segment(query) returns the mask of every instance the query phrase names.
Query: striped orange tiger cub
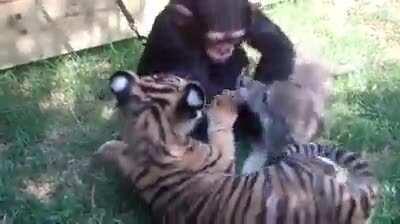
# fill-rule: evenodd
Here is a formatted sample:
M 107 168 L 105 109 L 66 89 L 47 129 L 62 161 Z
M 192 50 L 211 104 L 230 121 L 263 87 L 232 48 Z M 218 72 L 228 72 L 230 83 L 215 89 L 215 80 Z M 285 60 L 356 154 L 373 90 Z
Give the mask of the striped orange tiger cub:
M 232 128 L 237 116 L 236 106 L 232 96 L 226 92 L 214 98 L 209 106 L 205 109 L 209 122 L 209 145 L 189 138 L 188 134 L 202 114 L 205 99 L 201 88 L 195 83 L 170 75 L 163 75 L 141 78 L 132 73 L 118 72 L 111 77 L 111 88 L 116 97 L 125 124 L 123 141 L 110 141 L 103 144 L 95 154 L 95 158 L 115 165 L 124 176 L 131 180 L 134 187 L 140 195 L 151 207 L 156 223 L 198 223 L 205 224 L 209 223 L 312 224 L 332 224 L 365 223 L 376 201 L 377 189 L 374 179 L 368 171 L 368 164 L 354 154 L 345 152 L 314 144 L 290 146 L 286 151 L 288 156 L 276 164 L 266 167 L 261 171 L 245 175 L 235 175 L 233 171 L 234 163 L 234 142 Z M 348 179 L 340 178 L 328 169 L 331 163 L 334 168 L 342 167 L 349 172 Z

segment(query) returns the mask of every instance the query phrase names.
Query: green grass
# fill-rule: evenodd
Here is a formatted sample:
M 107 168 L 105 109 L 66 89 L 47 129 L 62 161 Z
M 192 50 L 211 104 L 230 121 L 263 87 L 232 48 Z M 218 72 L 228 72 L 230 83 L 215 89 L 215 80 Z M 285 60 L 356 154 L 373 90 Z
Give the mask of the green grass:
M 126 209 L 126 202 L 120 197 L 117 180 L 105 176 L 104 172 L 96 172 L 90 164 L 91 155 L 103 141 L 111 138 L 117 130 L 117 123 L 112 113 L 113 106 L 107 84 L 111 71 L 119 69 L 135 69 L 141 49 L 140 45 L 132 41 L 125 41 L 111 45 L 49 60 L 32 64 L 1 72 L 0 79 L 0 217 L 8 223 L 124 223 L 137 218 L 145 220 L 147 212 L 139 202 L 128 207 L 138 207 L 134 212 Z
M 119 180 L 111 175 L 90 165 L 90 157 L 100 144 L 109 139 L 118 131 L 117 119 L 112 114 L 113 106 L 107 85 L 107 78 L 115 69 L 135 69 L 142 47 L 132 39 L 102 47 L 14 68 L 0 72 L 0 223 L 149 223 L 147 208 L 135 198 L 127 201 L 120 193 Z M 313 53 L 319 54 L 334 64 L 352 65 L 352 72 L 338 77 L 335 83 L 335 100 L 329 112 L 327 128 L 323 140 L 341 145 L 351 150 L 367 152 L 372 161 L 382 186 L 383 196 L 372 223 L 387 224 L 400 223 L 400 125 L 400 32 L 400 2 L 385 0 L 379 1 L 379 5 L 373 1 L 343 1 L 346 5 L 335 5 L 326 1 L 304 0 L 297 4 L 282 4 L 267 12 L 291 37 L 294 41 Z

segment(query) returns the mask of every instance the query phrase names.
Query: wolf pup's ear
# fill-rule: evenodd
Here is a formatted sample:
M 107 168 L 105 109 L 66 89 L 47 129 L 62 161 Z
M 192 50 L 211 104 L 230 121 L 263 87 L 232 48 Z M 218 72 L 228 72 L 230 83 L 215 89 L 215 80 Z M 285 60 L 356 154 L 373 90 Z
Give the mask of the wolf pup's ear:
M 130 94 L 131 88 L 136 82 L 137 78 L 138 79 L 137 75 L 131 72 L 127 71 L 116 71 L 110 78 L 109 82 L 110 88 L 112 92 L 115 96 L 117 100 L 119 105 L 120 105 L 126 102 Z

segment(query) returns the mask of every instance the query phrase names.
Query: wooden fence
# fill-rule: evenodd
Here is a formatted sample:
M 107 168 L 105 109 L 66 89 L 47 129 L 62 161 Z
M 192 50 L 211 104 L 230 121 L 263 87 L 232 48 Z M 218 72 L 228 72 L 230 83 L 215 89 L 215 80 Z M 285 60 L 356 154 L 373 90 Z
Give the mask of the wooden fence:
M 0 0 L 0 69 L 8 68 L 13 66 L 51 57 L 120 40 L 132 37 L 134 33 L 129 27 L 126 19 L 121 12 L 115 1 L 111 0 Z M 124 0 L 126 7 L 135 19 L 139 31 L 145 35 L 150 29 L 155 16 L 163 9 L 168 0 Z

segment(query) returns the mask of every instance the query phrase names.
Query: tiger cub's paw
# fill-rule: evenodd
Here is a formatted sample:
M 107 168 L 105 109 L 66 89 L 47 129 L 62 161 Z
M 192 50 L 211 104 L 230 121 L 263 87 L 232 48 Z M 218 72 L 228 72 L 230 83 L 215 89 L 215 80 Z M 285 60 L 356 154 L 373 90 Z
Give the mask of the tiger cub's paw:
M 232 91 L 224 90 L 222 95 L 219 95 L 215 96 L 210 105 L 207 111 L 207 115 L 212 125 L 213 121 L 214 123 L 227 128 L 232 127 L 237 118 L 238 114 L 237 106 L 233 98 L 233 93 Z
M 124 142 L 116 140 L 110 140 L 112 141 L 108 141 L 99 147 L 99 148 L 94 154 L 94 158 L 93 158 L 96 162 L 105 163 L 114 162 L 118 155 L 125 149 L 127 145 Z

